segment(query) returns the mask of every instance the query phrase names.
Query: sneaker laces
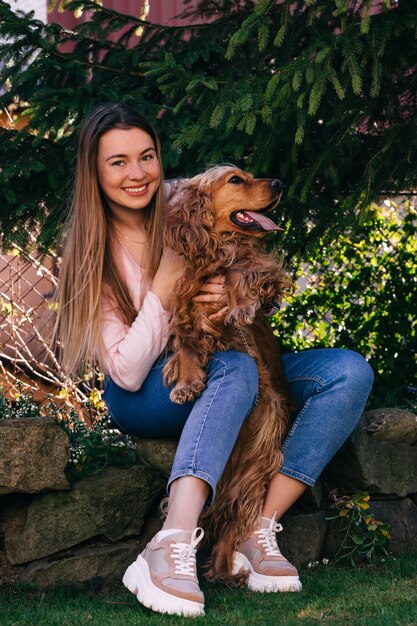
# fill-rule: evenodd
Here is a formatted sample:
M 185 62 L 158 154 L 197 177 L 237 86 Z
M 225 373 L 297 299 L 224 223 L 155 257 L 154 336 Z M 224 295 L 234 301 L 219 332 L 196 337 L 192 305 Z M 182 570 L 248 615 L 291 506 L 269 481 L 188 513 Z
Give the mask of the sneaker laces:
M 283 556 L 279 549 L 276 538 L 276 533 L 281 532 L 283 529 L 282 525 L 276 522 L 274 513 L 274 515 L 271 519 L 268 527 L 258 529 L 253 533 L 258 536 L 258 541 L 265 549 L 266 555 L 271 556 Z
M 198 527 L 193 530 L 190 543 L 175 542 L 169 545 L 172 547 L 172 553 L 170 556 L 174 561 L 174 569 L 176 574 L 182 574 L 194 576 L 196 564 L 196 556 L 197 546 L 205 534 L 202 528 Z

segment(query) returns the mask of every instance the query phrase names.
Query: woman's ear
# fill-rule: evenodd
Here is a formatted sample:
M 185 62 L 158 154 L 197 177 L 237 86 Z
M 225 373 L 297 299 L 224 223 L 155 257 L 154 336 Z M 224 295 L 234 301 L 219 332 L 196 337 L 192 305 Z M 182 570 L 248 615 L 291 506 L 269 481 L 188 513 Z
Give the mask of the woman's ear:
M 214 223 L 214 217 L 212 204 L 210 196 L 205 192 L 199 191 L 197 187 L 190 186 L 180 191 L 169 206 L 164 229 L 164 244 L 170 247 L 198 265 L 206 263 L 207 255 L 213 255 L 217 246 L 218 238 L 213 229 Z

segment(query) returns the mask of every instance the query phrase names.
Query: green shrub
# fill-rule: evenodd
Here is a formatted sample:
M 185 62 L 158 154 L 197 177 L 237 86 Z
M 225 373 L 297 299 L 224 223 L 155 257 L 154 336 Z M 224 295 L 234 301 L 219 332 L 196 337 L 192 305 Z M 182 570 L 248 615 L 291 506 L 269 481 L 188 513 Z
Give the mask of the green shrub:
M 296 276 L 307 285 L 291 296 L 287 306 L 276 315 L 273 322 L 286 348 L 293 350 L 334 346 L 352 349 L 362 354 L 369 362 L 376 374 L 371 404 L 375 406 L 401 406 L 415 410 L 417 406 L 417 323 L 416 318 L 417 286 L 417 208 L 408 199 L 399 206 L 389 201 L 374 210 L 368 220 L 353 234 L 348 233 L 329 243 L 323 243 L 300 267 Z

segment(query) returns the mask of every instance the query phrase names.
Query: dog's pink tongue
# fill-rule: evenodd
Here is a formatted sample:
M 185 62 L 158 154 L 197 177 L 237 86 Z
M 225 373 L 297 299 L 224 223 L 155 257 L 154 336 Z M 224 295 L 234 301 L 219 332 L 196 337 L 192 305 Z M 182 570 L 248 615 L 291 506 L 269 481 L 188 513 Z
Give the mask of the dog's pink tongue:
M 277 231 L 282 231 L 283 229 L 277 226 L 271 219 L 260 213 L 251 211 L 245 211 L 244 213 L 249 216 L 262 227 L 263 230 L 270 231 L 274 230 Z

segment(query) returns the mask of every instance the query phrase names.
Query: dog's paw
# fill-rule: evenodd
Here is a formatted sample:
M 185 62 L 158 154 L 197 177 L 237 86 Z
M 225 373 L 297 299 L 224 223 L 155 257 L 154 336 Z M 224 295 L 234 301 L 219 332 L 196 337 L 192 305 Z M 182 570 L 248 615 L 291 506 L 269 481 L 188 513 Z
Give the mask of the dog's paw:
M 237 327 L 239 327 L 251 324 L 254 321 L 256 313 L 256 309 L 255 305 L 244 305 L 246 306 L 235 307 L 225 318 L 224 323 L 227 325 L 231 325 Z
M 205 387 L 205 384 L 201 382 L 193 382 L 184 384 L 179 384 L 173 389 L 172 389 L 169 395 L 170 400 L 178 404 L 182 404 L 193 401 L 199 396 Z

